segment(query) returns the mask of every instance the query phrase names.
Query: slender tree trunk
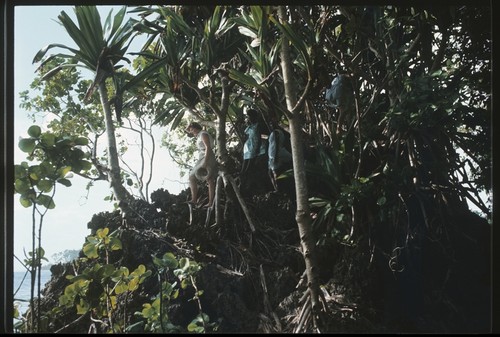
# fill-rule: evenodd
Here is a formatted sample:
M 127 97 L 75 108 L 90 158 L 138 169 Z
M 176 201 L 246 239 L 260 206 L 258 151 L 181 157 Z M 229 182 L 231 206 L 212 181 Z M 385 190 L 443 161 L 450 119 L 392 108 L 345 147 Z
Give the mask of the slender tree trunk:
M 316 274 L 317 266 L 315 255 L 315 247 L 311 228 L 312 222 L 308 200 L 308 190 L 304 159 L 304 154 L 301 127 L 300 109 L 295 107 L 297 102 L 295 86 L 293 79 L 292 66 L 288 39 L 283 35 L 281 54 L 281 63 L 288 114 L 287 115 L 290 127 L 291 145 L 293 161 L 297 208 L 296 217 L 306 269 L 308 291 L 310 292 L 313 316 L 315 320 L 317 329 L 320 323 L 317 319 L 321 310 L 321 306 L 319 300 L 319 287 Z M 280 6 L 278 10 L 279 17 L 281 22 L 286 22 L 286 14 L 284 6 Z
M 108 178 L 116 199 L 119 203 L 123 201 L 127 201 L 131 196 L 130 194 L 123 185 L 121 181 L 121 170 L 119 164 L 118 152 L 116 143 L 114 123 L 113 124 L 112 114 L 108 98 L 106 86 L 103 80 L 99 85 L 99 93 L 104 113 L 106 129 L 106 133 L 108 142 L 108 167 L 109 169 Z
M 218 154 L 220 161 L 224 164 L 227 160 L 227 150 L 226 141 L 227 137 L 225 128 L 226 126 L 226 118 L 229 105 L 229 101 L 230 89 L 232 86 L 228 87 L 228 79 L 226 73 L 220 74 L 221 84 L 222 90 L 220 111 L 218 115 L 218 125 L 217 144 Z

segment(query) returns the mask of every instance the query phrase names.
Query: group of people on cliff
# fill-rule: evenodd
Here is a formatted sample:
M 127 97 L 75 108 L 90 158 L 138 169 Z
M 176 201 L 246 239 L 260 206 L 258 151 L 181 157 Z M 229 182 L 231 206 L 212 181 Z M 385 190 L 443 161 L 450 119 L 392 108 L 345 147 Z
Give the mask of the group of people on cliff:
M 280 192 L 280 186 L 278 176 L 292 167 L 292 157 L 289 145 L 289 133 L 275 120 L 271 120 L 267 125 L 255 109 L 249 108 L 246 112 L 245 140 L 243 146 L 243 153 L 241 169 L 239 173 L 240 191 L 243 195 L 247 195 L 258 186 L 264 185 L 270 181 L 273 191 Z M 214 205 L 215 187 L 218 170 L 214 147 L 213 137 L 197 122 L 192 122 L 186 127 L 186 132 L 195 137 L 198 154 L 198 160 L 189 173 L 189 182 L 191 193 L 191 199 L 187 202 L 195 207 L 199 206 L 199 182 L 206 182 L 208 187 L 208 203 L 201 207 L 210 208 Z

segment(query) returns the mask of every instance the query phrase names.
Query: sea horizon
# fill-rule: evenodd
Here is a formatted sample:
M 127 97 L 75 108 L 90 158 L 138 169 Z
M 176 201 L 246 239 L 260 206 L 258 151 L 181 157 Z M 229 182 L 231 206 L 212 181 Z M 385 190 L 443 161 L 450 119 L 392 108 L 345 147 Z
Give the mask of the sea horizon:
M 29 302 L 31 291 L 30 278 L 29 274 L 25 271 L 14 271 L 13 278 L 14 305 L 18 304 L 18 310 L 21 316 L 26 312 L 29 306 Z M 45 284 L 49 281 L 51 277 L 51 273 L 50 268 L 43 268 L 41 271 L 41 291 L 45 286 Z

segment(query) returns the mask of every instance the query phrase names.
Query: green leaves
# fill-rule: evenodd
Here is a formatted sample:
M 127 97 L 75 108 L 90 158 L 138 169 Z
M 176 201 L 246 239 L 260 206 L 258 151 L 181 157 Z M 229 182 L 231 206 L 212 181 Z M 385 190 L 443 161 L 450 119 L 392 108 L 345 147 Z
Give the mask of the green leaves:
M 36 138 L 40 137 L 41 133 L 41 128 L 37 125 L 33 125 L 29 127 L 28 131 L 28 135 L 31 137 Z
M 72 283 L 66 287 L 63 295 L 59 297 L 59 301 L 60 307 L 76 307 L 78 314 L 82 315 L 92 310 L 94 315 L 99 319 L 109 317 L 119 304 L 118 299 L 118 295 L 136 291 L 143 282 L 153 273 L 143 265 L 139 265 L 134 271 L 130 273 L 128 268 L 123 266 L 116 267 L 112 264 L 108 264 L 94 263 L 93 265 L 84 269 L 82 273 L 76 276 L 66 277 Z M 113 250 L 113 247 L 121 247 L 121 242 L 112 234 L 108 236 L 109 228 L 98 229 L 96 235 L 87 237 L 88 244 L 84 246 L 84 253 L 88 256 L 92 256 L 97 255 L 98 249 Z M 122 328 L 118 323 L 108 332 L 120 332 Z
M 53 198 L 55 192 L 56 182 L 67 187 L 72 185 L 69 178 L 72 171 L 78 173 L 89 171 L 92 167 L 91 162 L 85 159 L 90 155 L 82 151 L 79 147 L 84 146 L 88 144 L 88 139 L 80 136 L 59 136 L 50 132 L 42 132 L 41 128 L 37 125 L 32 125 L 27 132 L 30 138 L 21 138 L 18 144 L 19 148 L 28 155 L 27 159 L 33 161 L 38 161 L 33 165 L 23 162 L 15 167 L 14 187 L 16 193 L 20 194 L 20 203 L 25 207 L 29 207 L 34 204 L 43 206 L 50 210 L 56 207 Z
M 28 130 L 28 135 L 31 137 L 29 138 L 20 139 L 18 145 L 20 149 L 24 152 L 32 154 L 31 153 L 35 150 L 36 144 L 36 140 L 40 138 L 41 134 L 41 128 L 36 125 L 32 125 Z
M 296 64 L 300 64 L 301 68 L 305 68 L 305 69 L 309 75 L 312 71 L 312 66 L 310 53 L 310 49 L 305 45 L 306 39 L 295 31 L 291 25 L 287 23 L 280 24 L 275 18 L 271 17 L 270 16 L 270 20 L 277 25 L 277 26 L 285 36 L 289 39 L 292 44 L 298 51 L 302 57 L 301 61 L 299 58 L 296 60 Z
M 109 234 L 109 228 L 105 228 L 103 229 L 99 229 L 94 236 L 88 236 L 86 239 L 87 243 L 83 247 L 83 251 L 86 256 L 91 259 L 99 258 L 99 251 L 104 250 L 109 252 L 123 249 L 122 248 L 122 244 L 120 240 L 116 237 L 114 233 Z
M 201 333 L 206 332 L 205 330 L 205 326 L 209 321 L 209 317 L 206 313 L 201 313 L 191 321 L 187 328 L 188 332 Z
M 28 258 L 23 261 L 26 266 L 35 267 L 40 266 L 42 260 L 47 261 L 49 260 L 45 257 L 45 250 L 41 247 L 37 247 L 34 252 L 28 252 Z
M 171 270 L 177 268 L 178 264 L 178 262 L 176 258 L 173 253 L 169 252 L 166 252 L 162 257 L 161 259 L 157 257 L 153 256 L 153 262 L 157 268 L 161 271 L 166 270 Z
M 112 272 L 111 279 L 112 281 L 116 282 L 114 290 L 117 295 L 129 291 L 131 292 L 137 290 L 140 284 L 148 277 L 153 273 L 149 270 L 147 270 L 145 266 L 141 264 L 130 274 L 127 267 L 121 267 Z
M 34 139 L 21 139 L 18 144 L 18 146 L 21 150 L 22 151 L 26 153 L 30 153 L 30 154 L 34 151 L 36 144 Z

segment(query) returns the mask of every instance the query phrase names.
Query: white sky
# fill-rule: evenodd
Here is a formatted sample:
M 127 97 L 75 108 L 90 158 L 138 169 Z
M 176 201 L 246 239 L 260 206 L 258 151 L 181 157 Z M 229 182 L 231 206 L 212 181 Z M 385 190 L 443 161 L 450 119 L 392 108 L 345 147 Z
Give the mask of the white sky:
M 51 43 L 59 43 L 75 47 L 62 26 L 56 22 L 57 17 L 62 10 L 73 16 L 73 6 L 16 6 L 15 11 L 15 26 L 14 30 L 15 44 L 14 54 L 15 80 L 14 89 L 15 101 L 14 105 L 15 111 L 14 161 L 16 165 L 27 158 L 17 147 L 17 140 L 21 137 L 27 137 L 27 130 L 32 124 L 27 112 L 19 107 L 20 102 L 19 93 L 28 89 L 35 76 L 36 65 L 31 64 L 35 54 L 43 47 Z M 84 179 L 77 176 L 71 179 L 72 187 L 65 187 L 58 184 L 55 200 L 56 207 L 48 211 L 44 217 L 42 227 L 42 246 L 49 261 L 54 254 L 66 250 L 81 249 L 86 237 L 90 234 L 87 225 L 93 215 L 101 212 L 113 210 L 112 203 L 103 199 L 110 194 L 109 184 L 104 181 L 96 182 L 93 188 L 87 193 L 85 187 L 88 182 Z M 188 187 L 187 182 L 180 178 L 178 168 L 170 160 L 166 149 L 157 147 L 152 180 L 149 193 L 161 188 L 167 189 L 170 193 L 176 194 Z M 25 260 L 25 253 L 32 251 L 32 208 L 23 208 L 19 202 L 19 195 L 14 195 L 14 253 L 19 259 Z M 102 20 L 104 20 L 112 6 L 99 6 Z M 23 270 L 21 265 L 14 259 L 14 270 Z M 52 49 L 48 53 L 66 51 L 61 49 Z M 38 216 L 35 225 L 37 229 L 40 221 Z M 116 14 L 119 7 L 115 7 L 112 14 Z M 135 50 L 132 44 L 130 51 Z M 157 138 L 157 146 L 161 142 Z M 36 124 L 42 123 L 37 119 Z

